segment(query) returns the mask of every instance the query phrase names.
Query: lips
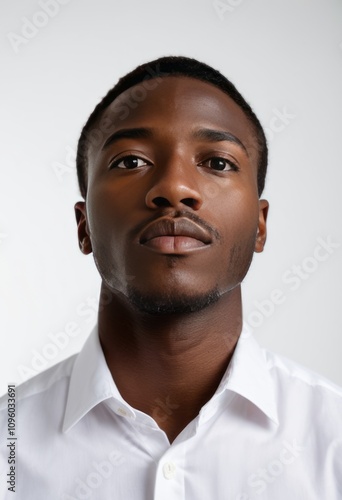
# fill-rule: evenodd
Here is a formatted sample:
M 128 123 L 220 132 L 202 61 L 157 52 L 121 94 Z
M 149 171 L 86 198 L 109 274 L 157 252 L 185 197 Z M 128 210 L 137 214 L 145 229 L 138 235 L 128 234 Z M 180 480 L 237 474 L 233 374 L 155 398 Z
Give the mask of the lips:
M 206 229 L 186 218 L 161 218 L 149 224 L 142 232 L 140 236 L 140 244 L 145 245 L 153 249 L 158 251 L 174 253 L 176 251 L 186 251 L 209 245 L 212 241 L 211 236 Z

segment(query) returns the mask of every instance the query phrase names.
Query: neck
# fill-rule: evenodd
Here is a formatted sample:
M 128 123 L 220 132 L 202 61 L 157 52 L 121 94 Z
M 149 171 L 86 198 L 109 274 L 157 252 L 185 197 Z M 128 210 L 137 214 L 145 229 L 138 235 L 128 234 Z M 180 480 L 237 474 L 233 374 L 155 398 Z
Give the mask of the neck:
M 241 331 L 242 319 L 240 286 L 226 293 L 215 303 L 198 312 L 189 314 L 156 316 L 138 312 L 129 305 L 126 298 L 114 294 L 110 303 L 105 306 L 100 307 L 98 321 L 100 340 L 107 363 L 120 393 L 127 403 L 151 416 L 166 433 L 171 441 L 199 412 L 201 408 L 213 395 L 229 363 Z

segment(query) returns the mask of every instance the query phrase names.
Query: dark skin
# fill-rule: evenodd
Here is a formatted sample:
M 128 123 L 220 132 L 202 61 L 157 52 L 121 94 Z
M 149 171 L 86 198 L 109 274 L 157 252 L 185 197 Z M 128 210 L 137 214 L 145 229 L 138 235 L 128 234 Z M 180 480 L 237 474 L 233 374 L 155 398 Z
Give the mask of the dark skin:
M 242 110 L 225 94 L 213 85 L 192 78 L 168 76 L 147 92 L 146 97 L 122 119 L 116 120 L 99 146 L 90 145 L 89 154 L 88 187 L 86 201 L 75 204 L 80 248 L 85 255 L 92 252 L 103 281 L 98 319 L 100 340 L 109 369 L 122 396 L 131 406 L 150 415 L 165 432 L 171 443 L 214 394 L 233 354 L 242 326 L 241 283 L 248 269 L 254 252 L 262 252 L 265 243 L 268 201 L 259 199 L 257 185 L 257 169 L 258 153 L 253 128 Z M 164 218 L 187 220 L 201 228 L 208 237 L 205 241 L 186 235 L 162 234 L 146 242 L 140 236 L 149 224 Z M 112 118 L 117 110 L 131 98 L 132 88 L 118 97 L 102 117 Z M 206 133 L 198 134 L 200 128 L 230 133 L 225 137 Z M 112 134 L 123 129 L 131 131 L 123 137 L 108 141 Z M 149 130 L 132 134 L 131 130 L 136 128 Z

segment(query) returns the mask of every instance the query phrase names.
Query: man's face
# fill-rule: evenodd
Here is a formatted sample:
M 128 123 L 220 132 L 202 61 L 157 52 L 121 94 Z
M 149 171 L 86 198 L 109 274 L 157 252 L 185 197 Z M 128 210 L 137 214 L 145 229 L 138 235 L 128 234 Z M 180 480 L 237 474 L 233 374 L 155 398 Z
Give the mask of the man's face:
M 117 117 L 112 127 L 99 146 L 90 146 L 86 203 L 79 202 L 76 206 L 79 224 L 79 238 L 85 254 L 92 251 L 100 274 L 107 287 L 115 294 L 126 297 L 133 306 L 151 313 L 189 312 L 200 309 L 215 301 L 241 283 L 249 267 L 254 251 L 262 251 L 266 236 L 265 220 L 267 213 L 267 201 L 259 201 L 257 185 L 258 147 L 251 124 L 237 104 L 224 93 L 213 85 L 190 78 L 173 76 L 157 80 L 146 93 L 146 97 L 133 108 L 131 99 L 134 87 L 121 94 L 102 115 L 101 119 Z M 123 106 L 130 111 L 122 116 Z

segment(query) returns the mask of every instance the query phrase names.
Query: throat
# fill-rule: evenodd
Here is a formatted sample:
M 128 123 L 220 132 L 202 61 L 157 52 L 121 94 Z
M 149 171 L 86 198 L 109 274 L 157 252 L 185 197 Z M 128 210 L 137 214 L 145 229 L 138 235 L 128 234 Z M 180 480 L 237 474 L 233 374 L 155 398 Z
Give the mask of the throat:
M 212 352 L 211 363 L 206 363 L 204 359 L 194 352 L 190 357 L 183 353 L 182 359 L 174 360 L 167 359 L 167 355 L 156 361 L 135 362 L 131 364 L 127 361 L 125 372 L 119 370 L 114 365 L 112 371 L 114 379 L 120 393 L 128 404 L 134 408 L 143 412 L 153 418 L 157 424 L 166 434 L 171 443 L 188 424 L 197 417 L 202 408 L 212 397 L 217 389 L 228 366 L 231 356 L 230 350 L 226 349 L 224 355 L 221 348 L 221 352 Z
M 216 302 L 196 313 L 195 312 L 165 316 L 139 314 L 124 302 L 114 297 L 110 304 L 100 309 L 98 322 L 100 341 L 107 364 L 116 385 L 124 400 L 134 408 L 143 412 L 152 417 L 172 442 L 176 437 L 199 413 L 216 391 L 231 359 L 242 328 L 242 318 L 240 288 L 236 288 Z

